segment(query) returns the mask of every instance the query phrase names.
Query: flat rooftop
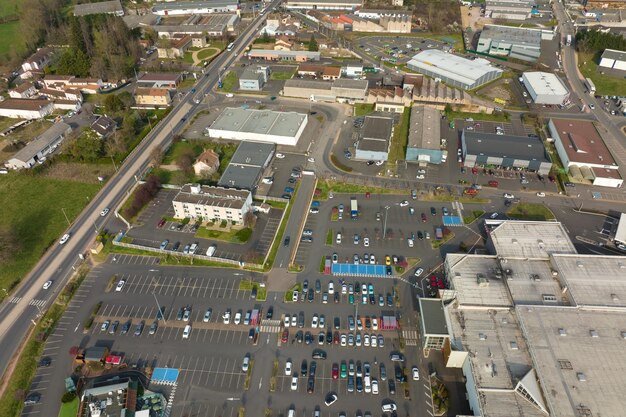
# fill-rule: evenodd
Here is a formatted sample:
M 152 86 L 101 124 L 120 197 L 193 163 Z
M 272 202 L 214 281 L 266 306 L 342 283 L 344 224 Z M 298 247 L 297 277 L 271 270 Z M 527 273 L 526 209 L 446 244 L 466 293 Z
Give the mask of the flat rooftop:
M 218 186 L 241 189 L 252 190 L 257 183 L 260 174 L 263 168 L 256 166 L 233 164 L 229 164 L 224 172 L 218 182 Z
M 595 164 L 608 166 L 617 165 L 613 157 L 607 147 L 604 141 L 591 121 L 567 119 L 550 119 L 553 125 L 567 155 L 570 161 L 574 163 L 589 164 Z
M 284 87 L 299 88 L 313 89 L 320 90 L 327 90 L 330 94 L 332 87 L 333 83 L 329 81 L 318 80 L 296 79 L 289 79 L 285 81 Z
M 463 131 L 463 140 L 466 154 L 502 158 L 517 159 L 527 161 L 538 161 L 551 163 L 541 139 L 526 136 L 498 135 L 494 133 L 489 133 L 470 131 Z
M 513 305 L 502 277 L 496 256 L 490 255 L 472 255 L 453 253 L 446 254 L 445 264 L 449 279 L 456 294 L 457 301 L 462 308 L 485 307 L 494 307 L 507 308 Z
M 281 112 L 269 110 L 259 110 L 228 107 L 220 114 L 210 127 L 211 130 L 219 130 L 241 132 L 290 137 L 295 136 L 301 125 L 306 122 L 307 115 L 293 112 Z
M 205 8 L 211 9 L 232 7 L 236 7 L 238 4 L 238 0 L 212 0 L 210 1 L 185 1 L 167 2 L 164 4 L 160 3 L 156 3 L 152 8 L 153 12 L 157 12 L 165 10 L 179 10 Z
M 480 36 L 481 38 L 485 37 L 494 41 L 508 43 L 515 45 L 521 45 L 539 48 L 541 43 L 541 31 L 530 29 L 496 25 L 485 25 Z
M 569 94 L 569 92 L 561 79 L 555 74 L 544 72 L 524 72 L 523 76 L 528 82 L 537 94 L 546 95 L 555 95 L 560 96 Z
M 458 82 L 471 85 L 475 83 L 482 77 L 490 73 L 496 74 L 499 76 L 503 71 L 492 66 L 488 60 L 480 58 L 474 60 L 470 60 L 459 56 L 436 49 L 429 49 L 416 54 L 407 64 L 408 66 L 435 73 Z
M 626 328 L 626 313 L 613 311 L 584 310 L 562 307 L 549 307 L 535 306 L 531 308 L 521 306 L 516 309 L 518 318 L 523 329 L 540 383 L 546 396 L 545 400 L 551 417 L 591 416 L 624 416 L 624 394 L 626 390 L 626 352 L 623 332 Z
M 506 263 L 502 265 L 505 270 L 505 277 L 506 283 L 514 303 L 517 305 L 523 304 L 528 305 L 569 305 L 569 298 L 562 294 L 562 289 L 553 275 L 550 261 L 543 259 L 536 259 L 532 260 L 509 258 Z
M 179 192 L 174 198 L 173 202 L 179 202 L 222 207 L 237 209 L 241 209 L 250 193 L 248 190 L 241 190 L 227 189 L 219 187 L 201 186 L 201 193 L 192 192 L 192 184 L 186 184 L 181 188 Z
M 626 51 L 615 50 L 611 49 L 605 49 L 601 57 L 603 59 L 610 59 L 618 61 L 625 61 L 626 63 Z M 607 12 L 603 10 L 603 14 Z
M 410 123 L 408 141 L 408 147 L 412 148 L 438 150 L 441 144 L 441 115 L 438 109 L 430 106 L 418 105 L 417 104 L 412 107 L 410 117 Z
M 275 144 L 249 141 L 242 141 L 233 155 L 230 161 L 230 164 L 234 164 L 254 166 L 264 166 L 268 159 L 274 152 L 276 147 Z
M 548 259 L 549 255 L 554 254 L 577 254 L 576 250 L 573 244 L 569 238 L 567 232 L 560 222 L 528 221 L 507 220 L 502 222 L 499 226 L 492 230 L 489 237 L 497 255 L 506 258 L 529 259 Z
M 363 137 L 369 139 L 389 140 L 391 136 L 393 128 L 393 119 L 386 117 L 370 116 L 366 116 L 365 119 L 363 129 Z
M 567 254 L 569 255 L 553 255 L 552 260 L 555 270 L 559 272 L 559 277 L 563 281 L 576 305 L 585 306 L 626 307 L 626 256 L 612 256 Z
M 421 317 L 426 335 L 433 336 L 441 335 L 444 336 L 449 336 L 449 331 L 445 314 L 445 310 L 441 299 L 437 299 L 419 298 Z
M 104 13 L 108 14 L 113 13 L 123 13 L 123 9 L 120 0 L 112 0 L 110 1 L 105 1 L 101 2 L 89 3 L 78 4 L 74 6 L 74 16 L 83 16 L 87 15 Z

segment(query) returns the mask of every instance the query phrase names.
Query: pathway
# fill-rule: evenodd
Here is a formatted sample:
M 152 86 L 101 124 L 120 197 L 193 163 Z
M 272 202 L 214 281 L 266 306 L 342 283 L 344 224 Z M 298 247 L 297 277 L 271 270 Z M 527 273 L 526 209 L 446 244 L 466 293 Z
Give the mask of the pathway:
M 219 48 L 213 47 L 205 47 L 205 48 L 195 51 L 192 52 L 193 65 L 198 66 L 202 65 L 204 61 L 206 61 L 210 62 L 211 59 L 218 55 L 221 51 Z M 205 57 L 202 59 L 198 59 L 198 55 L 201 51 L 202 52 L 207 50 L 211 50 L 215 51 L 212 55 Z

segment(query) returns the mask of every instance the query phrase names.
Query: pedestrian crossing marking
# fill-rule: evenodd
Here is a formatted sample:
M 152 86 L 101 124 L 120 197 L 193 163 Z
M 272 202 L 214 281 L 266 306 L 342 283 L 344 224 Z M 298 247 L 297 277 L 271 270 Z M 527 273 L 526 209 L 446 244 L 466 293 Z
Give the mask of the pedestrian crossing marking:
M 48 302 L 45 300 L 31 299 L 28 304 L 31 305 L 41 307 L 46 306 L 44 305 Z
M 14 297 L 8 302 L 14 304 L 18 304 L 22 299 L 22 297 Z

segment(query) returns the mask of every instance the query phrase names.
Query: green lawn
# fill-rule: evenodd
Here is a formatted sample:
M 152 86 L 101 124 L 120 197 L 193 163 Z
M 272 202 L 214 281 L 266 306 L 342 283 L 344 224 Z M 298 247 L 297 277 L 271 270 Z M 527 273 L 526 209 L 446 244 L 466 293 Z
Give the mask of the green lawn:
M 374 111 L 375 104 L 371 103 L 358 103 L 354 105 L 354 115 L 357 116 L 361 116 L 366 115 Z
M 287 80 L 292 78 L 296 71 L 295 67 L 292 71 L 286 72 L 278 72 L 278 71 L 270 73 L 270 79 L 275 80 Z
M 626 81 L 622 78 L 605 75 L 601 74 L 597 71 L 598 67 L 597 62 L 599 58 L 589 54 L 579 53 L 578 55 L 579 69 L 585 78 L 591 78 L 596 88 L 596 94 L 601 95 L 613 95 L 622 96 L 626 95 Z
M 408 141 L 409 123 L 411 108 L 405 108 L 399 125 L 396 126 L 391 141 L 387 163 L 388 163 L 388 168 L 393 169 L 397 168 L 397 161 L 402 161 L 405 159 L 406 149 Z
M 80 403 L 78 398 L 75 398 L 74 400 L 68 403 L 62 403 L 60 411 L 58 417 L 74 417 L 77 415 L 79 406 Z
M 233 91 L 238 84 L 238 78 L 236 73 L 232 71 L 229 71 L 222 79 L 222 87 L 220 90 L 224 92 L 229 93 Z
M 203 60 L 211 58 L 215 55 L 220 54 L 218 53 L 222 50 L 220 48 L 208 47 L 198 52 L 197 57 L 199 60 Z
M 18 21 L 0 24 L 0 67 L 4 56 L 8 57 L 11 50 L 15 49 L 18 50 L 23 50 L 24 46 L 20 32 L 20 24 L 21 23 Z M 0 2 L 0 7 L 2 7 L 3 2 Z
M 555 217 L 551 210 L 541 204 L 529 203 L 520 203 L 513 206 L 507 213 L 508 216 L 514 219 L 521 220 L 527 220 L 540 221 L 551 220 L 555 219 Z
M 28 173 L 12 173 L 0 177 L 0 205 L 2 212 L 0 219 L 0 239 L 6 246 L 0 245 L 0 288 L 12 288 L 24 277 L 48 248 L 56 242 L 68 225 L 62 210 L 62 207 L 70 220 L 74 219 L 99 189 L 100 185 L 44 178 Z
M 246 243 L 250 238 L 252 234 L 252 229 L 246 228 L 239 230 L 225 230 L 223 231 L 219 230 L 207 229 L 202 227 L 196 232 L 195 236 L 199 238 L 203 238 L 219 240 L 224 241 L 229 243 L 240 244 Z
M 19 12 L 19 6 L 20 0 L 3 0 L 1 1 L 0 2 L 0 17 L 4 17 L 10 15 L 15 14 Z

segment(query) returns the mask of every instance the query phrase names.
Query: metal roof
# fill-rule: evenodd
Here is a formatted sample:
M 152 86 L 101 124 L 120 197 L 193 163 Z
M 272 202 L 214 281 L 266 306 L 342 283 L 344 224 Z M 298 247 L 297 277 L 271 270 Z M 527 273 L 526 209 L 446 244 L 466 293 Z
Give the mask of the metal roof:
M 626 62 L 626 51 L 615 50 L 611 49 L 605 49 L 601 57 L 603 59 L 611 59 L 619 61 L 623 61 Z
M 46 149 L 62 135 L 66 134 L 67 130 L 71 130 L 71 126 L 63 122 L 60 122 L 53 125 L 48 129 L 16 153 L 11 159 L 15 159 L 24 162 L 28 162 L 36 155 Z
M 541 30 L 534 29 L 495 25 L 485 25 L 480 35 L 481 39 L 484 37 L 492 40 L 492 41 L 509 43 L 515 45 L 521 45 L 539 48 L 541 41 Z
M 417 54 L 406 64 L 411 68 L 422 69 L 459 82 L 465 84 L 471 85 L 475 83 L 482 77 L 490 73 L 501 74 L 503 70 L 493 67 L 487 60 L 480 58 L 473 60 L 466 59 L 459 56 L 436 49 L 428 49 Z
M 238 3 L 238 0 L 213 0 L 209 1 L 187 1 L 167 2 L 163 4 L 155 4 L 151 9 L 156 12 L 163 10 L 174 10 L 197 9 L 204 9 L 202 8 L 212 9 L 232 7 L 237 7 Z
M 242 141 L 235 152 L 231 159 L 230 164 L 236 164 L 252 166 L 264 167 L 269 158 L 273 153 L 275 149 L 275 144 L 249 141 Z
M 466 131 L 464 129 L 462 137 L 466 154 L 471 155 L 483 155 L 504 158 L 518 159 L 528 161 L 535 160 L 545 162 L 551 162 L 547 155 L 544 145 L 539 138 L 533 138 L 525 136 L 498 135 L 489 133 Z
M 425 334 L 424 336 L 435 336 L 437 335 L 448 336 L 449 332 L 442 300 L 440 299 L 436 299 L 420 298 L 419 301 L 421 317 Z
M 281 112 L 269 110 L 261 110 L 237 108 L 228 107 L 220 114 L 210 127 L 211 130 L 222 130 L 271 135 L 291 137 L 295 136 L 301 125 L 306 122 L 307 115 L 293 112 Z
M 434 107 L 415 104 L 411 110 L 408 140 L 408 147 L 422 149 L 440 149 L 441 141 L 441 115 L 439 110 Z
M 570 254 L 575 254 L 576 250 L 569 237 L 567 232 L 561 223 L 557 222 L 535 221 L 526 221 L 506 220 L 492 230 L 489 236 L 497 255 L 506 258 L 533 259 L 548 259 L 549 255 L 561 253 Z
M 74 16 L 82 16 L 94 14 L 107 13 L 123 13 L 123 9 L 120 0 L 112 0 L 110 1 L 106 1 L 94 3 L 90 3 L 78 4 L 74 6 Z
M 524 72 L 523 77 L 531 86 L 533 91 L 538 95 L 567 95 L 569 92 L 560 78 L 554 74 L 545 72 Z

